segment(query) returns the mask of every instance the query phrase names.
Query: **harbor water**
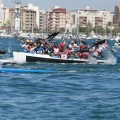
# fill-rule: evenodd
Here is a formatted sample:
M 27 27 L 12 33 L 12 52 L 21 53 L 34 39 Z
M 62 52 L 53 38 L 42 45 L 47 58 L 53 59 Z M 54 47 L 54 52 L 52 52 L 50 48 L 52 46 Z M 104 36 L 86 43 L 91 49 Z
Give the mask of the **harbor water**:
M 43 63 L 37 62 L 35 63 L 11 64 L 1 65 L 1 68 L 13 68 L 17 69 L 40 70 L 53 70 L 56 72 L 50 73 L 0 73 L 0 120 L 120 120 L 120 64 L 69 64 L 47 63 Z M 0 59 L 5 60 L 13 59 L 12 51 L 22 51 L 22 49 L 17 38 L 0 38 L 0 49 L 8 51 L 5 55 L 0 55 Z

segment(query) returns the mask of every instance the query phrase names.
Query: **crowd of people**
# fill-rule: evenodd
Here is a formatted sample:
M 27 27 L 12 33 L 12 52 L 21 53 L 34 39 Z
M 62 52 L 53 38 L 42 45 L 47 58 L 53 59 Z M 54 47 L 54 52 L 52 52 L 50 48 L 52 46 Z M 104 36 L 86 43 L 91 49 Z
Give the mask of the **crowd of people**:
M 24 47 L 24 52 L 31 52 L 29 53 L 33 52 L 37 54 L 50 54 L 51 56 L 55 56 L 66 59 L 70 58 L 71 56 L 72 55 L 76 57 L 79 57 L 81 59 L 88 59 L 90 53 L 91 54 L 94 56 L 99 56 L 103 57 L 102 51 L 106 49 L 107 45 L 107 42 L 105 42 L 101 44 L 95 44 L 94 42 L 92 46 L 88 45 L 83 41 L 80 41 L 80 42 L 78 45 L 75 40 L 71 40 L 70 44 L 67 46 L 65 42 L 63 40 L 59 45 L 57 41 L 53 41 L 55 42 L 52 44 L 50 42 L 40 39 L 35 42 L 32 40 L 26 40 L 26 43 L 21 47 Z

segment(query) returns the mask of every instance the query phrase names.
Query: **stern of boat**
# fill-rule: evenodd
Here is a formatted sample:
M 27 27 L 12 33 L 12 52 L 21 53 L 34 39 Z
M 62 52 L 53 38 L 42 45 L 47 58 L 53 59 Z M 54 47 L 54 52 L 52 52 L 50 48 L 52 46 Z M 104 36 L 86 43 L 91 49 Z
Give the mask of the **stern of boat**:
M 15 62 L 20 63 L 25 63 L 26 61 L 26 54 L 21 52 L 13 52 L 13 57 Z

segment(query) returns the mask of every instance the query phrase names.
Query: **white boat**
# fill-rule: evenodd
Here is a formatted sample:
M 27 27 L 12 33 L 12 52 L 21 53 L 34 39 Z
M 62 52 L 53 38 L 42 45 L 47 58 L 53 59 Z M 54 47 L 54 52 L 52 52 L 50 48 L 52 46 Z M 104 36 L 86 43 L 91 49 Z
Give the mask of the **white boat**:
M 50 55 L 46 54 L 41 54 L 31 53 L 17 52 L 13 52 L 14 61 L 17 63 L 33 62 L 39 62 L 37 61 L 41 62 L 56 63 L 90 63 L 89 59 L 84 59 L 74 58 L 76 59 L 72 58 L 74 59 L 70 58 L 66 59 L 67 58 L 61 58 L 51 57 Z M 97 60 L 97 63 L 106 63 L 106 60 Z

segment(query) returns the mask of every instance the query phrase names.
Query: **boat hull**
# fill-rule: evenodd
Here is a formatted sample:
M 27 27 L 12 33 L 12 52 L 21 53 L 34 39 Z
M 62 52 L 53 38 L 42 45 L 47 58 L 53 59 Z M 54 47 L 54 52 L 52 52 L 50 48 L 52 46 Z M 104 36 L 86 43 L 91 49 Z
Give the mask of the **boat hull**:
M 52 57 L 46 54 L 36 54 L 19 52 L 13 52 L 14 60 L 15 61 L 19 63 L 30 62 L 41 62 L 56 63 L 89 63 L 89 60 L 87 59 L 65 59 Z M 97 60 L 98 63 L 103 63 L 106 61 L 101 60 Z
M 26 61 L 29 62 L 39 62 L 37 61 L 42 62 L 56 63 L 85 63 L 89 61 L 84 59 L 83 60 L 73 59 L 65 59 L 57 58 L 59 59 L 55 58 L 46 58 L 38 57 L 26 56 Z

